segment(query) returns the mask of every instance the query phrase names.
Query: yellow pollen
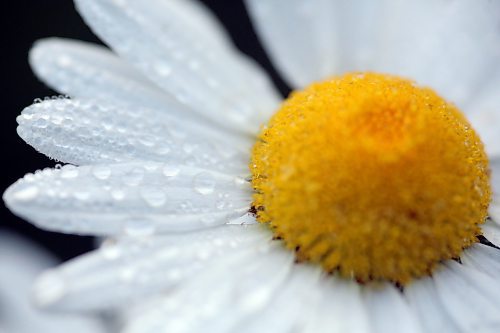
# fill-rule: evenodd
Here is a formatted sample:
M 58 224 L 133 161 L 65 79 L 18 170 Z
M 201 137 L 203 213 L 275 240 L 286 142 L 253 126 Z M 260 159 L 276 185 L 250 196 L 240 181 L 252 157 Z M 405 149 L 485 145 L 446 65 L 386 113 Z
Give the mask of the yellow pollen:
M 364 282 L 384 280 L 404 284 L 415 278 L 431 274 L 434 267 L 443 260 L 459 257 L 463 249 L 473 244 L 481 233 L 480 225 L 486 218 L 491 195 L 488 160 L 481 141 L 461 112 L 430 89 L 416 86 L 412 81 L 393 76 L 371 73 L 355 73 L 314 84 L 302 91 L 292 93 L 262 131 L 253 149 L 251 165 L 254 202 L 258 221 L 269 225 L 277 238 L 281 238 L 288 248 L 295 250 L 298 260 L 318 263 L 327 271 Z

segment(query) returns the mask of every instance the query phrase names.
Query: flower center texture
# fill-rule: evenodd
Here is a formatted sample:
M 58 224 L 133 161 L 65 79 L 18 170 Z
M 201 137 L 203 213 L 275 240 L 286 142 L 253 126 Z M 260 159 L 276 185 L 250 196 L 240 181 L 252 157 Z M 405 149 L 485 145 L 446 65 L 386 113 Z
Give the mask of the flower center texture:
M 326 271 L 363 282 L 388 281 L 404 284 L 414 278 L 430 275 L 437 264 L 446 259 L 458 258 L 463 250 L 475 242 L 481 233 L 480 225 L 485 221 L 491 196 L 488 159 L 481 140 L 456 106 L 445 101 L 431 89 L 417 86 L 414 82 L 394 76 L 371 73 L 352 73 L 308 86 L 304 91 L 293 92 L 261 132 L 252 152 L 251 168 L 254 193 L 253 206 L 259 222 L 268 224 L 278 239 L 282 239 L 288 248 L 295 251 L 298 260 L 319 263 Z

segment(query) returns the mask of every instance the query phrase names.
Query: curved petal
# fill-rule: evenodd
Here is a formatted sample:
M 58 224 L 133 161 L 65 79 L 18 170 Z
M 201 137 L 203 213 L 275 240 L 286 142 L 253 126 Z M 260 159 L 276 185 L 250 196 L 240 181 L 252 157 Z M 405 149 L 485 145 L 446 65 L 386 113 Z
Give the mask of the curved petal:
M 488 220 L 482 227 L 482 231 L 484 236 L 488 241 L 497 246 L 500 246 L 500 225 L 494 221 Z
M 295 321 L 289 309 L 305 309 L 297 302 L 290 302 L 290 296 L 300 299 L 313 289 L 303 289 L 304 283 L 318 280 L 317 274 L 303 274 L 291 271 L 293 264 L 293 253 L 282 250 L 280 244 L 273 242 L 267 246 L 266 250 L 254 251 L 241 256 L 225 258 L 201 275 L 173 293 L 139 306 L 134 312 L 129 314 L 130 322 L 126 327 L 125 332 L 132 333 L 155 331 L 196 332 L 200 331 L 217 332 L 258 332 L 257 328 L 263 327 L 272 332 L 286 332 Z M 271 312 L 279 316 L 270 322 Z M 276 307 L 272 305 L 285 305 L 285 307 Z M 224 319 L 220 317 L 221 312 L 225 314 Z M 287 320 L 279 320 L 283 316 Z M 274 308 L 276 311 L 268 311 Z
M 406 287 L 405 286 L 404 294 L 409 303 L 411 308 L 416 312 L 420 323 L 425 332 L 430 332 L 453 333 L 459 331 L 456 325 L 448 313 L 437 295 L 435 286 L 432 277 L 425 277 L 413 282 Z
M 0 330 L 5 329 L 5 332 L 27 333 L 38 332 L 55 332 L 94 333 L 105 332 L 104 326 L 97 319 L 90 316 L 72 316 L 56 314 L 47 314 L 34 307 L 31 303 L 31 286 L 35 278 L 42 270 L 54 265 L 57 262 L 42 249 L 12 233 L 0 230 L 0 292 L 2 304 Z
M 423 332 L 415 312 L 408 306 L 402 294 L 394 287 L 388 283 L 381 286 L 370 288 L 369 286 L 363 290 L 369 317 L 371 322 L 371 327 L 374 332 L 382 333 L 387 332 Z
M 23 139 L 40 151 L 52 158 L 77 165 L 120 162 L 135 160 L 146 160 L 193 165 L 243 174 L 248 173 L 248 157 L 244 148 L 238 150 L 234 146 L 247 147 L 245 139 L 232 136 L 195 122 L 170 117 L 158 111 L 124 106 L 111 105 L 100 102 L 79 100 L 57 99 L 34 104 L 25 109 L 17 119 L 19 124 L 18 133 Z
M 485 148 L 489 156 L 494 159 L 500 160 L 500 99 L 497 92 L 495 92 L 494 99 L 487 96 L 482 99 L 478 99 L 477 102 L 470 107 L 473 113 L 469 115 L 469 119 L 473 127 L 477 132 L 485 145 Z
M 313 307 L 306 324 L 304 328 L 304 333 L 331 332 L 350 332 L 365 333 L 372 332 L 371 328 L 372 324 L 368 317 L 367 305 L 362 296 L 360 285 L 353 281 L 347 281 L 344 279 L 339 279 L 329 275 L 326 279 L 322 279 L 320 287 L 322 295 L 316 307 Z
M 326 0 L 311 0 L 307 1 L 293 0 L 246 0 L 246 4 L 256 29 L 272 60 L 277 68 L 291 86 L 301 88 L 315 81 L 338 72 L 341 59 L 340 41 L 341 37 L 337 30 L 337 24 L 335 18 L 338 2 Z
M 429 85 L 462 108 L 478 93 L 482 86 L 490 81 L 497 81 L 500 74 L 492 71 L 500 59 L 500 34 L 497 28 L 500 18 L 500 3 L 489 1 L 431 0 L 400 2 L 390 0 L 360 1 L 338 0 L 334 1 L 316 0 L 304 2 L 296 0 L 246 0 L 252 18 L 275 63 L 292 85 L 299 87 L 332 75 L 352 71 L 378 71 L 409 77 L 424 85 Z
M 115 0 L 75 0 L 78 9 L 86 21 L 97 34 L 119 54 L 130 61 L 150 79 L 182 103 L 227 128 L 237 128 L 252 134 L 256 132 L 262 122 L 267 120 L 279 101 L 265 74 L 253 64 L 230 48 L 225 37 L 213 28 L 217 25 L 208 13 L 190 1 L 182 0 L 165 1 L 153 0 L 146 3 L 132 0 L 119 1 Z
M 480 272 L 452 261 L 447 263 L 447 267 L 435 273 L 433 277 L 435 284 L 437 293 L 448 314 L 453 318 L 454 322 L 459 329 L 464 332 L 477 331 L 487 333 L 492 333 L 497 331 L 500 323 L 500 319 L 497 314 L 500 313 L 500 292 L 497 281 Z
M 38 77 L 59 92 L 73 97 L 102 100 L 107 102 L 111 101 L 115 104 L 131 104 L 137 107 L 162 110 L 170 115 L 188 119 L 193 117 L 192 111 L 181 104 L 152 83 L 131 65 L 114 54 L 109 50 L 101 46 L 74 40 L 59 38 L 48 38 L 37 41 L 30 51 L 29 57 L 31 66 Z
M 3 197 L 7 207 L 20 216 L 45 229 L 80 234 L 106 235 L 115 234 L 146 235 L 157 233 L 198 229 L 227 223 L 232 219 L 243 215 L 250 209 L 251 191 L 249 183 L 242 179 L 211 171 L 187 166 L 148 162 L 136 163 L 76 167 L 68 165 L 59 170 L 47 169 L 26 176 L 9 187 Z
M 108 240 L 100 249 L 70 261 L 45 273 L 39 278 L 35 286 L 35 300 L 39 305 L 53 309 L 84 311 L 115 308 L 161 294 L 171 292 L 214 266 L 219 261 L 229 257 L 242 255 L 250 249 L 260 247 L 271 239 L 270 233 L 258 226 L 238 226 L 214 227 L 206 230 L 172 235 L 165 235 L 144 239 L 127 238 L 116 241 Z
M 469 267 L 474 268 L 488 275 L 493 278 L 498 278 L 500 275 L 500 250 L 487 245 L 479 244 L 475 244 L 469 249 L 467 249 L 461 257 L 463 264 Z

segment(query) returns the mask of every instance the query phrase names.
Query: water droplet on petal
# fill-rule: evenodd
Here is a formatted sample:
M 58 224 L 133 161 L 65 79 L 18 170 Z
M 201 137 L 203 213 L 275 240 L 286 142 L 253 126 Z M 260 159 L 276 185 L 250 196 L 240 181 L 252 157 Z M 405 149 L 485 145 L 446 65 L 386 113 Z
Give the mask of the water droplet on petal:
M 164 166 L 163 170 L 163 174 L 167 177 L 174 177 L 179 174 L 180 170 L 178 167 L 172 165 L 168 165 L 168 164 Z
M 105 259 L 110 260 L 114 260 L 118 259 L 121 255 L 121 251 L 119 247 L 115 245 L 103 245 L 105 246 L 101 247 L 101 254 Z
M 103 165 L 96 165 L 98 166 L 94 166 L 92 170 L 92 173 L 97 179 L 104 180 L 109 178 L 111 174 L 111 169 L 109 166 Z
M 73 193 L 73 195 L 77 200 L 84 201 L 89 199 L 90 197 L 90 193 L 88 192 L 81 191 L 77 191 Z
M 64 280 L 60 274 L 56 272 L 52 271 L 47 271 L 41 275 L 39 279 L 35 282 L 35 297 L 37 304 L 41 306 L 51 304 L 59 300 L 65 295 L 66 291 L 66 285 Z
M 72 165 L 66 165 L 61 168 L 61 178 L 69 179 L 74 178 L 76 178 L 78 175 L 79 173 L 78 168 Z
M 144 170 L 140 168 L 135 168 L 125 174 L 122 179 L 123 179 L 124 183 L 130 186 L 135 186 L 139 185 L 142 181 L 144 176 Z
M 124 230 L 127 235 L 137 237 L 149 236 L 153 234 L 155 231 L 155 227 L 151 220 L 146 219 L 138 218 L 136 219 L 132 219 L 127 221 L 125 225 L 125 229 Z
M 195 191 L 201 194 L 206 195 L 213 193 L 215 189 L 216 182 L 214 177 L 211 173 L 207 172 L 202 172 L 195 176 L 193 180 L 193 184 Z
M 165 77 L 170 75 L 172 71 L 171 67 L 166 63 L 164 62 L 158 62 L 157 64 L 156 62 L 155 68 L 156 72 L 161 76 Z
M 125 197 L 125 192 L 123 190 L 119 189 L 115 189 L 111 191 L 111 195 L 114 200 L 120 201 L 124 199 Z
M 29 186 L 17 191 L 16 190 L 13 194 L 13 198 L 16 200 L 21 201 L 30 201 L 36 198 L 39 193 L 39 188 L 35 186 Z
M 214 216 L 210 215 L 206 215 L 202 217 L 201 218 L 201 223 L 206 226 L 213 226 L 215 224 L 216 220 L 216 218 Z
M 146 201 L 146 203 L 152 207 L 159 207 L 165 204 L 165 203 L 167 199 L 165 192 L 161 189 L 156 187 L 146 187 L 140 189 L 140 194 L 142 198 Z

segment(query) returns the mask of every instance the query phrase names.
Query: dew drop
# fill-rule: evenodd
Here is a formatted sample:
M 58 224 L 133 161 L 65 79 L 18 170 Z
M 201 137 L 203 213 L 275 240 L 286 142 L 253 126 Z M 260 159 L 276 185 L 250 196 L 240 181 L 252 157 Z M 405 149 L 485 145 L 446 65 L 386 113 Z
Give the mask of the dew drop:
M 195 191 L 201 194 L 206 195 L 210 194 L 214 192 L 216 183 L 215 179 L 211 173 L 207 172 L 202 172 L 195 176 L 193 180 L 193 184 Z
M 103 180 L 105 180 L 109 178 L 111 174 L 111 169 L 109 166 L 103 165 L 96 165 L 98 166 L 94 166 L 92 170 L 92 174 L 98 179 Z
M 163 174 L 167 177 L 174 177 L 178 175 L 180 171 L 178 167 L 172 165 L 168 165 L 168 164 L 163 167 Z
M 151 220 L 138 218 L 136 219 L 132 219 L 127 221 L 125 225 L 125 229 L 124 230 L 127 235 L 137 237 L 149 236 L 153 234 L 155 231 L 155 227 Z
M 39 193 L 39 188 L 35 186 L 29 186 L 15 192 L 14 191 L 13 197 L 15 200 L 22 201 L 27 202 L 25 201 L 30 201 L 36 198 Z
M 81 191 L 77 191 L 73 193 L 73 195 L 77 200 L 84 201 L 89 199 L 90 197 L 90 193 L 88 192 Z
M 156 62 L 155 68 L 156 72 L 161 76 L 165 77 L 170 75 L 172 71 L 171 67 L 167 64 L 164 62 L 158 62 L 157 64 Z
M 144 176 L 144 170 L 140 168 L 135 168 L 123 175 L 123 179 L 124 183 L 130 186 L 135 186 L 139 185 L 142 181 Z
M 111 191 L 111 195 L 114 200 L 120 201 L 124 199 L 125 197 L 125 192 L 123 190 L 119 189 L 115 189 Z
M 35 284 L 35 298 L 38 305 L 46 305 L 51 304 L 59 300 L 65 295 L 66 291 L 66 285 L 64 280 L 58 272 L 49 271 L 42 274 Z
M 159 168 L 159 164 L 154 162 L 145 162 L 143 165 L 144 169 L 149 172 L 153 172 L 155 171 Z
M 152 207 L 160 207 L 164 205 L 167 199 L 165 192 L 162 189 L 154 187 L 144 187 L 146 188 L 141 188 L 140 193 L 141 197 L 145 200 L 148 205 Z
M 103 257 L 108 260 L 114 260 L 118 259 L 121 255 L 121 251 L 119 247 L 115 245 L 105 245 L 101 248 L 100 252 L 102 256 Z
M 160 155 L 165 155 L 169 154 L 171 150 L 170 147 L 166 146 L 163 146 L 159 148 L 155 151 Z
M 79 173 L 78 169 L 74 166 L 72 165 L 66 165 L 61 168 L 61 178 L 69 179 L 77 177 Z
M 136 273 L 134 269 L 130 267 L 125 267 L 119 274 L 119 276 L 122 281 L 126 283 L 129 283 L 133 281 L 135 277 Z

